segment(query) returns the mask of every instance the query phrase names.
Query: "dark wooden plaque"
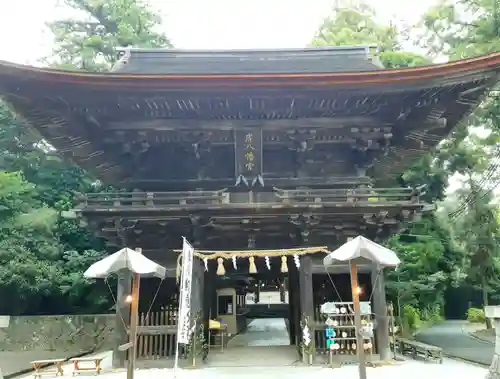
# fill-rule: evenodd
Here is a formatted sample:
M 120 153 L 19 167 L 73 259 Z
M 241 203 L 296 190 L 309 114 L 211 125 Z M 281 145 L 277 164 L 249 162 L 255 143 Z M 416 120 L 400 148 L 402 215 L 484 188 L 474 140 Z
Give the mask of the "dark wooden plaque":
M 235 135 L 235 143 L 236 177 L 243 176 L 248 179 L 252 179 L 262 174 L 262 129 L 257 127 L 247 128 L 239 128 L 234 131 Z

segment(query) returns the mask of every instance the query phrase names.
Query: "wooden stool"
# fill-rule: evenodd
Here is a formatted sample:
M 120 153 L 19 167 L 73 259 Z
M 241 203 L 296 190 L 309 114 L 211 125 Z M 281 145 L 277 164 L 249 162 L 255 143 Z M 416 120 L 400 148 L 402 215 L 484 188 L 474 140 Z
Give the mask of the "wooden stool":
M 62 365 L 65 359 L 48 359 L 46 360 L 39 360 L 30 362 L 34 370 L 34 379 L 38 378 L 45 374 L 55 374 L 56 376 L 60 375 L 63 376 L 64 374 L 62 367 Z M 42 367 L 49 366 L 51 365 L 55 365 L 55 368 L 50 369 L 41 371 Z
M 74 376 L 81 373 L 86 372 L 93 372 L 99 375 L 102 369 L 101 367 L 101 363 L 104 358 L 105 357 L 99 356 L 94 356 L 96 357 L 89 356 L 91 357 L 86 357 L 74 358 L 70 360 L 73 362 L 73 370 L 72 375 Z M 90 367 L 81 367 L 78 365 L 82 362 L 90 362 L 94 364 Z

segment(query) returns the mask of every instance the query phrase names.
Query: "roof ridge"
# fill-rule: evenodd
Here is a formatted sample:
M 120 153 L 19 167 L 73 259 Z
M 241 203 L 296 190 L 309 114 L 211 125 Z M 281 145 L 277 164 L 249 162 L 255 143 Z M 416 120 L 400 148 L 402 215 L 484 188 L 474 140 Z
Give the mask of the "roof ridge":
M 345 53 L 366 54 L 378 47 L 375 45 L 347 45 L 345 46 L 318 46 L 299 48 L 262 49 L 186 49 L 164 48 L 151 48 L 129 47 L 117 48 L 117 51 L 126 51 L 134 54 L 151 53 L 161 53 L 166 55 L 175 54 L 188 55 L 195 54 L 218 55 L 222 55 L 229 54 L 234 56 L 247 54 L 284 54 L 288 53 L 292 54 L 309 53 L 313 53 L 317 54 L 322 52 L 339 53 Z

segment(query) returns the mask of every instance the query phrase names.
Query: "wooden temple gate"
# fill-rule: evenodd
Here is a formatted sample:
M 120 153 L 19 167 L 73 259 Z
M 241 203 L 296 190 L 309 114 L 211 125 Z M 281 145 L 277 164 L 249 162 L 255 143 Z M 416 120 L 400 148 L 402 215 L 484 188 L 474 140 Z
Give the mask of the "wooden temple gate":
M 294 249 L 285 248 L 282 241 L 271 238 L 266 243 L 281 243 L 282 248 L 275 251 L 273 267 L 280 267 L 278 256 L 286 257 L 289 280 L 289 315 L 290 341 L 302 353 L 303 325 L 306 320 L 314 335 L 307 355 L 313 355 L 316 350 L 324 350 L 324 320 L 319 319 L 317 308 L 321 302 L 317 297 L 318 289 L 313 283 L 313 276 L 326 275 L 322 260 L 328 249 L 324 246 L 315 252 L 308 238 L 309 234 L 326 235 L 340 238 L 358 234 L 357 228 L 361 228 L 365 235 L 383 236 L 392 234 L 402 222 L 418 215 L 424 204 L 420 202 L 418 192 L 410 189 L 367 188 L 349 189 L 345 188 L 326 190 L 275 190 L 261 193 L 256 192 L 253 196 L 261 198 L 259 209 L 261 220 L 260 226 L 276 229 L 276 217 L 281 217 L 297 226 L 293 242 L 298 247 L 300 264 L 296 265 Z M 232 205 L 231 212 L 235 213 L 245 193 L 224 191 L 196 191 L 187 193 L 116 193 L 90 194 L 84 198 L 80 208 L 86 214 L 107 213 L 108 204 L 117 213 L 129 210 L 152 209 L 165 217 L 171 214 L 177 217 L 202 206 L 227 228 L 241 228 L 240 218 L 226 213 L 225 208 Z M 214 319 L 217 306 L 215 295 L 216 272 L 223 266 L 232 271 L 231 254 L 226 250 L 205 251 L 197 250 L 199 259 L 195 259 L 196 283 L 193 282 L 193 313 L 198 319 L 198 325 L 203 324 L 205 337 L 209 319 Z M 173 321 L 159 315 L 149 317 L 141 329 L 141 337 L 144 341 L 140 353 L 143 358 L 171 356 L 175 329 Z M 132 246 L 144 246 L 148 249 L 157 232 L 161 237 L 161 228 L 149 230 L 154 226 L 161 226 L 161 222 L 152 224 L 148 219 L 132 222 Z M 169 280 L 174 281 L 177 254 L 179 250 L 172 249 L 174 254 L 156 253 L 151 248 L 151 258 L 166 266 L 171 271 Z M 251 255 L 255 254 L 263 270 L 268 270 L 263 262 L 268 250 L 252 250 L 248 236 L 248 249 L 238 251 L 240 264 L 249 264 Z M 202 217 L 190 219 L 192 230 L 189 234 L 196 249 L 203 247 L 203 241 L 195 239 L 206 231 L 197 223 Z M 290 221 L 288 213 L 291 208 L 315 209 L 317 216 L 305 216 L 301 214 Z M 110 224 L 109 218 L 103 218 L 100 227 L 119 236 L 119 231 L 113 231 L 114 224 Z M 342 224 L 338 224 L 337 212 L 349 212 Z M 210 261 L 208 272 L 204 272 L 204 260 Z M 315 222 L 314 217 L 321 217 L 323 223 Z M 170 289 L 178 290 L 176 284 L 169 284 Z M 106 238 L 113 239 L 112 235 L 106 233 Z M 244 210 L 247 203 L 242 202 Z M 245 272 L 251 274 L 249 267 Z M 304 253 L 308 248 L 313 250 Z M 337 232 L 337 227 L 343 228 Z
M 245 248 L 241 241 L 257 235 L 257 248 L 286 248 L 292 246 L 339 246 L 346 238 L 359 235 L 382 241 L 433 207 L 419 200 L 420 187 L 411 190 L 405 182 L 400 189 L 395 183 L 405 169 L 439 143 L 468 114 L 480 103 L 481 96 L 497 84 L 500 70 L 500 53 L 433 67 L 383 70 L 369 46 L 293 50 L 185 52 L 168 50 L 128 49 L 112 75 L 38 69 L 0 62 L 0 95 L 58 151 L 103 182 L 132 192 L 87 194 L 72 212 L 64 212 L 70 219 L 85 218 L 112 250 L 140 247 L 145 255 L 170 269 L 176 265 L 174 250 L 180 246 L 180 236 L 186 236 L 196 248 L 226 249 Z M 298 268 L 289 262 L 290 341 L 302 352 L 302 322 L 314 331 L 309 353 L 325 348 L 319 331 L 324 325 L 316 309 L 321 302 L 313 276 L 324 276 L 326 271 L 315 255 L 303 255 Z M 170 356 L 174 345 L 175 317 L 159 308 L 141 320 L 139 356 L 143 358 Z M 214 306 L 214 279 L 198 261 L 193 286 L 193 317 L 204 327 Z M 118 279 L 115 366 L 123 367 L 126 354 L 117 347 L 127 342 L 127 278 Z M 384 324 L 383 284 L 374 286 L 373 306 L 379 327 Z M 378 188 L 393 182 L 396 188 Z M 47 84 L 52 96 L 47 98 Z

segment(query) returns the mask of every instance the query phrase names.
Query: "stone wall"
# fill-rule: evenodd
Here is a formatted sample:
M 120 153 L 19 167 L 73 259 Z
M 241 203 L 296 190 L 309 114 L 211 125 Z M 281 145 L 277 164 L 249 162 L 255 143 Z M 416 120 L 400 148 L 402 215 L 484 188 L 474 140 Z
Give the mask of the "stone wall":
M 75 316 L 14 316 L 9 318 L 7 327 L 0 327 L 0 351 L 8 352 L 35 351 L 56 351 L 60 353 L 67 353 L 72 355 L 95 350 L 113 349 L 113 332 L 115 324 L 115 315 L 77 315 Z

